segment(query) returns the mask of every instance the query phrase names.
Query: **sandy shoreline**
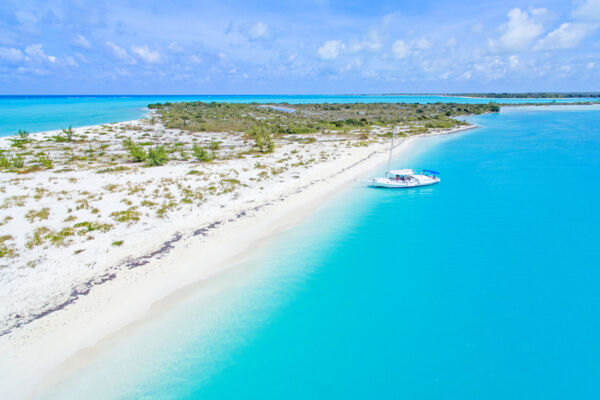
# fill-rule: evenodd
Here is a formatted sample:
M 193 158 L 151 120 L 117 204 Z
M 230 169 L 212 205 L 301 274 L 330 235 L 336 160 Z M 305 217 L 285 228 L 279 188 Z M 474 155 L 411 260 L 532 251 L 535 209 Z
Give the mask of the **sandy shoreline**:
M 388 143 L 379 143 L 365 147 L 353 148 L 347 155 L 316 166 L 289 184 L 275 187 L 252 201 L 239 201 L 227 206 L 211 205 L 214 212 L 202 217 L 176 219 L 162 224 L 160 231 L 154 230 L 153 237 L 144 237 L 144 241 L 107 259 L 119 266 L 113 270 L 107 270 L 70 299 L 0 338 L 0 350 L 4 356 L 0 364 L 1 383 L 0 392 L 3 398 L 24 398 L 67 375 L 68 371 L 85 362 L 87 353 L 105 338 L 146 317 L 154 304 L 195 283 L 208 280 L 226 270 L 241 259 L 250 248 L 271 235 L 299 222 L 340 188 L 387 161 Z M 409 150 L 419 139 L 413 136 L 405 140 L 395 148 L 396 155 Z M 474 128 L 470 126 L 459 129 L 437 132 L 439 134 Z

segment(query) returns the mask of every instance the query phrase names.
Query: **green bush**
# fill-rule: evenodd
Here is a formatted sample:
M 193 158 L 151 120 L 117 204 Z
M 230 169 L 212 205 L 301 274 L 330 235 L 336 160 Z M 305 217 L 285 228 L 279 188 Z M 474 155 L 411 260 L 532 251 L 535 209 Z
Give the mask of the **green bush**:
M 12 167 L 11 166 L 11 162 L 6 156 L 3 151 L 1 152 L 0 153 L 0 168 L 4 168 L 4 169 Z
M 69 126 L 68 129 L 62 129 L 62 131 L 67 142 L 68 140 L 68 142 L 72 141 L 73 132 L 72 127 L 73 126 Z
M 209 149 L 213 151 L 215 151 L 219 150 L 220 144 L 221 142 L 216 139 L 213 137 L 212 137 L 209 145 Z
M 43 152 L 41 152 L 37 154 L 37 160 L 44 168 L 49 169 L 53 168 L 53 163 L 48 154 Z
M 31 142 L 31 139 L 29 139 L 29 132 L 28 132 L 24 130 L 19 130 L 15 138 L 11 138 L 9 139 L 12 143 L 11 142 L 11 146 L 21 148 L 23 148 L 25 144 Z
M 192 148 L 192 151 L 195 158 L 199 161 L 204 162 L 208 162 L 212 161 L 215 157 L 215 154 L 207 151 L 206 149 L 201 147 L 196 144 L 194 144 Z
M 11 162 L 13 167 L 18 168 L 22 168 L 24 165 L 24 158 L 19 154 L 17 154 L 13 156 Z
M 66 129 L 62 129 L 62 135 L 56 135 L 52 137 L 56 142 L 72 142 L 73 132 L 71 125 Z
M 133 159 L 134 162 L 141 162 L 146 160 L 147 155 L 143 148 L 139 145 L 134 143 L 131 139 L 127 138 L 127 139 L 123 140 L 123 146 L 125 149 Z
M 159 166 L 165 164 L 168 160 L 167 154 L 165 150 L 164 146 L 157 146 L 148 149 L 147 154 L 146 161 L 149 166 Z
M 251 128 L 249 133 L 254 140 L 255 140 L 255 144 L 259 152 L 264 153 L 269 153 L 273 151 L 275 146 L 272 136 L 269 132 L 265 126 L 256 125 Z

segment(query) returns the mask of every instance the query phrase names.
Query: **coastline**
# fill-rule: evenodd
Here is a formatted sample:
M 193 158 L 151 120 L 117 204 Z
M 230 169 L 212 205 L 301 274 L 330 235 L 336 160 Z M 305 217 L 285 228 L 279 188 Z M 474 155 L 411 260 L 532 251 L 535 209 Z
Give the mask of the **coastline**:
M 206 281 L 228 269 L 242 258 L 247 250 L 266 238 L 299 222 L 339 189 L 387 160 L 388 145 L 384 143 L 353 150 L 351 155 L 331 162 L 296 180 L 294 185 L 273 192 L 254 205 L 238 205 L 219 210 L 209 218 L 181 221 L 175 226 L 170 222 L 151 242 L 127 251 L 136 258 L 129 258 L 128 267 L 122 268 L 110 279 L 94 281 L 93 290 L 86 288 L 71 302 L 53 312 L 44 315 L 0 338 L 0 348 L 6 356 L 0 369 L 7 384 L 2 385 L 8 397 L 21 397 L 30 394 L 28 388 L 42 388 L 63 374 L 62 363 L 85 362 L 85 353 L 103 339 L 142 319 L 151 312 L 152 305 L 197 282 Z M 404 140 L 394 148 L 396 156 L 410 150 L 419 137 L 411 137 Z M 450 133 L 475 128 L 475 125 L 418 136 L 420 137 Z M 198 259 L 209 260 L 206 267 L 198 268 Z M 231 242 L 237 244 L 232 250 Z

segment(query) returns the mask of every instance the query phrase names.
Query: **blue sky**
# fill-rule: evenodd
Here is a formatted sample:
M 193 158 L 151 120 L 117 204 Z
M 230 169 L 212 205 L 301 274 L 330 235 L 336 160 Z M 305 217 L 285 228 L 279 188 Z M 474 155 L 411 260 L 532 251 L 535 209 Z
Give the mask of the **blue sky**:
M 600 0 L 525 1 L 421 0 L 398 1 L 308 0 L 282 1 L 262 0 L 177 1 L 131 0 L 109 1 L 96 0 L 60 1 L 2 0 L 0 4 L 0 94 L 121 94 L 383 93 L 558 90 L 563 91 L 600 91 Z

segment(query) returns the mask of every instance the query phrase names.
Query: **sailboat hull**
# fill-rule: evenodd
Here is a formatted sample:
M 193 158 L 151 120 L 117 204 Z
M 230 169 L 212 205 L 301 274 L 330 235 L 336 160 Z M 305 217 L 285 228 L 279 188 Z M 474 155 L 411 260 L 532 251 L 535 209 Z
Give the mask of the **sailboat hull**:
M 391 188 L 396 188 L 400 189 L 405 188 L 412 188 L 419 187 L 428 186 L 436 184 L 440 182 L 440 178 L 433 178 L 425 176 L 420 176 L 415 179 L 410 181 L 397 180 L 386 178 L 375 178 L 370 181 L 372 187 Z

